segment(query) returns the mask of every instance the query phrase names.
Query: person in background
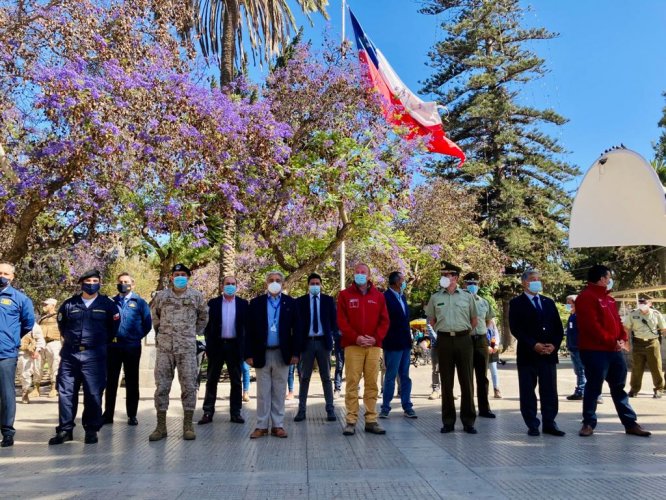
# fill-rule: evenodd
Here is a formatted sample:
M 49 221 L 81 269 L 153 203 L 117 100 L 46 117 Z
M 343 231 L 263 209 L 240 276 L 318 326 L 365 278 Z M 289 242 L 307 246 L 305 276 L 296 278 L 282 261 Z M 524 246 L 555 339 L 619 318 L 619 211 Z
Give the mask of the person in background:
M 38 323 L 42 330 L 46 346 L 43 351 L 45 364 L 47 362 L 50 384 L 50 389 L 48 397 L 52 398 L 57 396 L 56 383 L 58 369 L 60 362 L 60 351 L 62 347 L 62 339 L 58 328 L 56 316 L 56 309 L 57 301 L 53 298 L 47 298 L 42 305 L 42 315 Z
M 22 393 L 22 402 L 29 405 L 31 397 L 38 397 L 42 370 L 42 358 L 41 354 L 46 346 L 41 327 L 37 324 L 35 324 L 32 331 L 21 338 L 20 353 L 18 358 L 17 369 L 21 379 Z M 34 387 L 33 391 L 30 390 Z
M 251 388 L 251 379 L 250 366 L 243 360 L 242 367 L 242 379 L 243 389 L 242 402 L 250 402 L 250 397 L 249 393 Z
M 489 371 L 490 371 L 494 394 L 494 399 L 502 399 L 502 396 L 500 388 L 498 364 L 499 360 L 499 355 L 501 348 L 499 341 L 500 339 L 499 334 L 495 327 L 487 329 L 487 338 L 489 346 L 488 348 L 489 352 Z

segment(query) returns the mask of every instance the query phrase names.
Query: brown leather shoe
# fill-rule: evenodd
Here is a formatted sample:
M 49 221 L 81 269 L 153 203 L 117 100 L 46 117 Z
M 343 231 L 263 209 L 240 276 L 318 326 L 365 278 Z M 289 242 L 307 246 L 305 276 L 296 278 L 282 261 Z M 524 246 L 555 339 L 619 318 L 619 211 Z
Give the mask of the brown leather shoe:
M 210 423 L 213 421 L 213 417 L 212 415 L 208 413 L 204 413 L 202 417 L 197 423 L 198 425 L 202 425 Z
M 282 438 L 286 438 L 289 436 L 288 435 L 284 428 L 280 427 L 273 427 L 271 430 L 271 435 L 277 437 Z
M 250 435 L 250 439 L 255 439 L 269 435 L 268 434 L 268 429 L 264 429 L 256 428 Z
M 589 425 L 584 424 L 579 432 L 579 436 L 586 437 L 593 435 L 594 431 L 594 429 Z
M 626 434 L 629 434 L 642 437 L 649 437 L 651 434 L 651 432 L 645 430 L 638 424 L 636 424 L 632 427 L 628 428 L 625 430 Z

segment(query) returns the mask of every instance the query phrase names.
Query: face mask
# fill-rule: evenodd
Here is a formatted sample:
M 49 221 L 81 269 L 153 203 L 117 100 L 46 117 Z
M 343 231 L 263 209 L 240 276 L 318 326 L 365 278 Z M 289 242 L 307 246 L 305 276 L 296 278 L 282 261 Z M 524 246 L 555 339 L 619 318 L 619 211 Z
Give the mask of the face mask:
M 319 285 L 311 285 L 309 288 L 310 293 L 315 296 L 320 294 L 321 290 L 321 286 Z
M 401 292 L 404 292 L 406 290 L 407 286 L 406 282 L 403 281 L 400 288 Z
M 271 282 L 268 286 L 268 290 L 272 295 L 276 295 L 280 293 L 282 289 L 282 285 L 280 283 L 276 282 Z
M 567 312 L 571 312 L 572 308 L 573 307 L 569 304 L 567 304 L 565 305 L 565 309 Z
M 649 310 L 649 306 L 646 304 L 640 304 L 638 307 L 640 311 L 645 312 L 647 312 Z
M 227 284 L 229 285 L 224 285 L 223 290 L 225 295 L 231 296 L 235 295 L 237 289 L 236 285 Z
M 529 283 L 528 288 L 531 293 L 536 294 L 540 293 L 543 289 L 542 284 L 540 281 L 533 281 Z
M 94 295 L 98 292 L 100 288 L 100 284 L 98 283 L 83 283 L 81 286 L 82 291 L 89 295 Z
M 184 276 L 178 276 L 173 278 L 174 287 L 178 289 L 182 289 L 186 287 L 188 282 L 188 277 Z
M 478 293 L 479 289 L 478 285 L 468 285 L 467 288 L 468 292 L 475 295 Z
M 613 279 L 611 277 L 608 282 L 606 288 L 608 291 L 612 290 L 614 283 Z
M 362 286 L 366 284 L 367 284 L 367 276 L 364 274 L 355 274 L 354 276 L 354 280 L 357 285 Z
M 9 285 L 10 284 L 10 280 L 6 277 L 2 276 L 4 277 L 0 277 L 0 289 L 2 289 Z
M 450 285 L 450 280 L 448 277 L 444 276 L 442 276 L 439 283 L 441 288 L 448 288 Z
M 123 294 L 127 294 L 131 289 L 131 285 L 130 284 L 126 284 L 118 283 L 117 285 L 117 289 L 119 293 Z

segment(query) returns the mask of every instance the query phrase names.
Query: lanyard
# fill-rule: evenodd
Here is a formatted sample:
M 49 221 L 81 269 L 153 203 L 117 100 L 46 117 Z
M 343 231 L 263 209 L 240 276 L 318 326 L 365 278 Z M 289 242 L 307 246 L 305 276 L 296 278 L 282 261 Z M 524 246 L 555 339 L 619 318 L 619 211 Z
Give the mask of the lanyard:
M 273 308 L 274 312 L 273 320 L 272 325 L 275 326 L 277 325 L 277 318 L 281 304 L 281 300 L 278 299 L 278 304 L 276 307 L 273 303 L 273 301 L 270 297 L 268 300 L 269 301 L 269 305 Z

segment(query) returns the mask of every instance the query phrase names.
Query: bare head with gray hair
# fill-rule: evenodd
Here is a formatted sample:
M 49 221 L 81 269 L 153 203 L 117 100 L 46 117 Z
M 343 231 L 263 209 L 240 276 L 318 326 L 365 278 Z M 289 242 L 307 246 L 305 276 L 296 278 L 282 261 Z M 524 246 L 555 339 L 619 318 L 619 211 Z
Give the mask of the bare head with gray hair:
M 284 281 L 284 275 L 281 271 L 277 270 L 272 270 L 267 273 L 266 278 L 266 283 L 268 284 L 272 282 L 278 282 L 282 284 Z
M 15 274 L 15 266 L 8 262 L 0 262 L 0 277 L 6 278 L 10 283 L 14 280 Z
M 532 276 L 536 275 L 537 279 L 540 275 L 540 273 L 537 269 L 529 268 L 524 271 L 521 276 L 521 281 L 524 282 L 532 281 L 534 280 L 530 279 Z

